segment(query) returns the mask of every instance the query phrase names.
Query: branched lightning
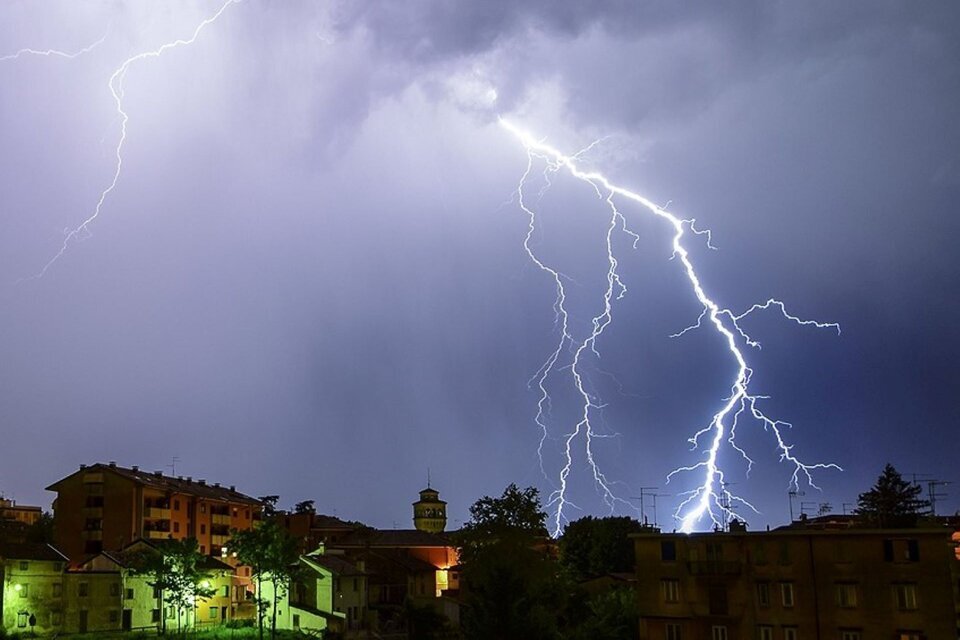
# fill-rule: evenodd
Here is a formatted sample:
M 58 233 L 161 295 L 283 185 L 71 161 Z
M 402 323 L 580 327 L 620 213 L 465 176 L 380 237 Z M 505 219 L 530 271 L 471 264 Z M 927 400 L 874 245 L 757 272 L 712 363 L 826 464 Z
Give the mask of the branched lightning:
M 23 48 L 12 54 L 0 56 L 0 62 L 10 60 L 14 60 L 24 56 L 58 57 L 72 59 L 91 51 L 104 42 L 106 38 L 106 33 L 104 36 L 90 45 L 72 53 L 54 49 L 41 50 L 29 48 Z
M 112 95 L 120 122 L 121 134 L 115 149 L 115 168 L 110 182 L 101 192 L 92 213 L 75 228 L 66 231 L 60 249 L 43 267 L 39 272 L 28 279 L 37 279 L 43 277 L 46 273 L 66 251 L 70 243 L 88 233 L 88 226 L 99 217 L 107 197 L 116 188 L 123 166 L 123 150 L 127 135 L 127 127 L 129 116 L 123 105 L 125 76 L 134 63 L 149 58 L 156 58 L 177 47 L 193 44 L 205 28 L 217 20 L 230 5 L 241 0 L 226 0 L 214 14 L 197 25 L 189 38 L 176 40 L 164 44 L 153 50 L 139 53 L 125 60 L 111 75 L 108 82 L 108 88 Z M 73 55 L 54 51 L 48 53 L 39 51 L 38 55 L 60 55 L 64 57 L 73 57 L 94 48 L 99 42 Z M 37 53 L 30 50 L 25 50 L 31 53 Z
M 566 155 L 502 118 L 500 124 L 520 140 L 526 150 L 528 162 L 517 189 L 519 206 L 529 218 L 528 232 L 523 247 L 534 264 L 552 277 L 556 290 L 555 309 L 561 329 L 558 344 L 535 377 L 540 394 L 536 422 L 541 431 L 539 452 L 543 471 L 542 448 L 549 434 L 544 414 L 550 403 L 547 382 L 565 348 L 573 349 L 571 372 L 581 409 L 577 423 L 564 437 L 564 463 L 559 474 L 559 485 L 550 496 L 548 505 L 554 508 L 554 532 L 558 534 L 565 519 L 564 508 L 572 505 L 567 498 L 567 481 L 572 467 L 574 442 L 582 436 L 594 482 L 605 504 L 612 508 L 619 501 L 593 455 L 592 440 L 597 437 L 591 421 L 594 413 L 601 406 L 584 386 L 582 367 L 583 354 L 589 350 L 598 355 L 595 344 L 612 321 L 612 303 L 625 295 L 627 290 L 618 273 L 612 242 L 613 233 L 619 228 L 637 240 L 637 236 L 626 228 L 626 221 L 613 198 L 617 197 L 637 203 L 673 228 L 671 259 L 678 258 L 702 311 L 696 323 L 670 336 L 679 337 L 706 324 L 719 335 L 737 366 L 729 395 L 707 425 L 688 439 L 696 450 L 705 436 L 710 441 L 702 460 L 679 468 L 668 474 L 668 480 L 678 473 L 702 471 L 702 479 L 698 487 L 685 493 L 675 513 L 682 531 L 691 532 L 707 518 L 713 526 L 720 527 L 733 518 L 733 502 L 757 511 L 751 503 L 729 491 L 718 458 L 724 441 L 746 462 L 748 473 L 754 462 L 736 440 L 737 425 L 744 416 L 752 418 L 773 434 L 782 461 L 792 465 L 791 486 L 798 487 L 801 479 L 816 488 L 812 472 L 818 469 L 841 469 L 834 463 L 805 463 L 795 456 L 783 437 L 783 429 L 791 427 L 789 423 L 768 417 L 758 405 L 765 397 L 750 393 L 749 386 L 754 371 L 747 364 L 741 344 L 756 348 L 761 346 L 741 327 L 741 321 L 756 311 L 775 309 L 783 317 L 799 325 L 840 330 L 839 324 L 804 319 L 789 313 L 782 302 L 772 298 L 739 314 L 722 307 L 706 294 L 684 241 L 687 232 L 706 238 L 706 245 L 714 250 L 709 230 L 697 229 L 694 220 L 678 217 L 644 197 L 612 183 L 601 173 L 579 169 L 580 154 Z M 604 202 L 610 213 L 606 234 L 607 280 L 601 312 L 592 319 L 592 331 L 581 340 L 571 336 L 563 274 L 537 257 L 530 244 L 536 224 L 536 213 L 524 200 L 524 190 L 536 162 L 545 163 L 545 174 L 563 170 L 589 185 Z

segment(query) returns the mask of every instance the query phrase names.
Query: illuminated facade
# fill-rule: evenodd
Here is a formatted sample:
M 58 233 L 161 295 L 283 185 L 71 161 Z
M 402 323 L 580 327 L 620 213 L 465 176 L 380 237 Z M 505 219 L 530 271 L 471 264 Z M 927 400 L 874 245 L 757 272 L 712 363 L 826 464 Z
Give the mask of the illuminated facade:
M 18 522 L 28 526 L 37 522 L 40 518 L 42 514 L 42 508 L 35 506 L 17 505 L 16 501 L 0 497 L 0 520 L 4 520 Z
M 232 529 L 247 530 L 260 518 L 261 502 L 236 491 L 234 487 L 222 487 L 219 483 L 209 484 L 204 480 L 166 476 L 159 472 L 141 471 L 138 467 L 126 468 L 110 464 L 81 465 L 78 471 L 47 487 L 58 494 L 54 504 L 54 527 L 56 544 L 75 564 L 104 550 L 119 550 L 137 539 L 154 540 L 196 538 L 202 553 L 217 557 L 226 556 L 223 550 Z
M 32 632 L 39 634 L 51 634 L 62 630 L 64 622 L 65 599 L 64 595 L 65 583 L 64 571 L 68 558 L 49 545 L 25 543 L 0 543 L 0 625 L 0 630 L 9 634 Z
M 414 516 L 414 525 L 417 530 L 432 533 L 442 533 L 445 529 L 447 520 L 446 515 L 446 502 L 439 499 L 439 492 L 429 486 L 419 492 L 420 499 L 413 504 Z
M 951 544 L 949 529 L 866 530 L 862 529 L 818 530 L 788 528 L 767 532 L 683 534 L 634 533 L 641 640 L 718 640 L 753 637 L 762 640 L 797 640 L 801 638 L 836 638 L 844 640 L 879 638 L 914 640 L 957 637 L 958 562 Z

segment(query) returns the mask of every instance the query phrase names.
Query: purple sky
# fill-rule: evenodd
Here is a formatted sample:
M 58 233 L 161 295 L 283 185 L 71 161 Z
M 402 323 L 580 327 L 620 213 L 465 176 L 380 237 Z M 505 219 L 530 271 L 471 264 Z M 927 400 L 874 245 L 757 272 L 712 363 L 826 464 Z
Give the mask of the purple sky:
M 124 110 L 129 114 L 121 175 L 97 219 L 39 279 L 32 279 L 57 252 L 67 232 L 88 218 L 113 175 L 121 124 L 107 82 L 127 58 L 191 34 L 222 2 L 8 2 L 0 6 L 0 58 L 26 48 L 74 53 L 103 38 L 102 44 L 75 58 L 29 54 L 0 61 L 0 303 L 0 491 L 25 503 L 50 504 L 43 487 L 84 464 L 102 460 L 166 471 L 176 455 L 177 473 L 232 484 L 253 495 L 280 493 L 282 506 L 313 498 L 321 511 L 382 526 L 407 527 L 428 467 L 457 527 L 473 501 L 515 482 L 551 491 L 560 470 L 562 437 L 577 421 L 568 368 L 557 376 L 542 477 L 537 459 L 536 393 L 527 384 L 557 343 L 552 282 L 523 252 L 527 220 L 513 196 L 528 161 L 523 146 L 496 122 L 499 113 L 571 153 L 607 135 L 584 159 L 585 165 L 712 231 L 716 252 L 690 244 L 705 287 L 716 300 L 736 312 L 774 296 L 800 316 L 841 323 L 843 334 L 795 326 L 767 313 L 744 322 L 764 349 L 749 351 L 755 393 L 772 396 L 764 408 L 796 426 L 786 435 L 799 458 L 844 466 L 816 475 L 823 494 L 806 487 L 806 505 L 854 503 L 889 460 L 902 471 L 955 482 L 940 510 L 959 508 L 958 445 L 960 228 L 960 7 L 954 2 L 742 3 L 735 9 L 709 2 L 284 2 L 243 1 L 230 6 L 191 43 L 131 64 L 124 80 Z M 670 230 L 638 208 L 624 208 L 639 246 L 620 236 L 616 248 L 626 294 L 587 369 L 602 434 L 594 453 L 621 497 L 637 496 L 641 486 L 660 486 L 659 521 L 668 527 L 678 494 L 697 485 L 695 473 L 665 484 L 667 472 L 702 459 L 685 440 L 707 422 L 729 391 L 732 362 L 709 331 L 668 338 L 697 319 L 699 307 L 670 252 Z M 600 309 L 605 272 L 603 204 L 583 185 L 559 176 L 543 197 L 533 247 L 570 277 L 571 317 L 581 330 Z M 760 424 L 742 423 L 739 442 L 756 460 L 752 473 L 728 448 L 721 458 L 733 487 L 762 511 L 745 515 L 753 528 L 786 521 L 789 473 Z M 570 479 L 571 517 L 607 513 L 578 448 Z

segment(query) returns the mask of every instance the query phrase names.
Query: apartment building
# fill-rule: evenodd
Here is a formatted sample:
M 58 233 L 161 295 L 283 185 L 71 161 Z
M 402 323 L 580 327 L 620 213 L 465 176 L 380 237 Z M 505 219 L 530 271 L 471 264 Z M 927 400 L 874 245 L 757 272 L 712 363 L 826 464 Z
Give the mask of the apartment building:
M 119 550 L 137 539 L 151 540 L 197 538 L 202 553 L 216 557 L 229 557 L 224 550 L 231 529 L 247 530 L 260 518 L 261 502 L 239 492 L 234 487 L 181 476 L 167 476 L 158 471 L 148 472 L 135 467 L 125 468 L 111 462 L 107 464 L 81 465 L 79 470 L 47 487 L 58 495 L 53 503 L 55 544 L 75 564 L 104 550 Z
M 21 523 L 27 526 L 34 524 L 41 518 L 42 510 L 39 506 L 18 505 L 14 500 L 5 498 L 0 495 L 0 521 L 11 521 Z
M 742 526 L 739 531 L 696 534 L 664 534 L 655 530 L 632 535 L 635 544 L 641 640 L 731 640 L 735 638 L 755 638 L 759 640 L 865 640 L 872 637 L 905 640 L 957 638 L 957 592 L 958 564 L 949 529 L 866 530 L 853 528 L 813 530 L 792 527 L 765 532 L 746 532 Z

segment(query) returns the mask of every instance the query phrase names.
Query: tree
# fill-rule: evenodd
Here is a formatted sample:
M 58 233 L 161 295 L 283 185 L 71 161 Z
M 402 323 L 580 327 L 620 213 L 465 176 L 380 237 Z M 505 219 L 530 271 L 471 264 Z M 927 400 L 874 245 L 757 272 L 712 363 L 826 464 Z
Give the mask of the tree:
M 499 498 L 483 497 L 470 508 L 471 519 L 457 536 L 463 570 L 465 609 L 463 621 L 466 637 L 485 640 L 548 639 L 557 638 L 559 612 L 563 609 L 566 591 L 559 576 L 559 567 L 547 550 L 546 514 L 542 510 L 537 489 L 532 487 L 522 490 L 511 483 Z
M 134 560 L 133 567 L 135 572 L 152 577 L 147 583 L 159 591 L 161 601 L 176 608 L 178 631 L 183 632 L 182 615 L 186 609 L 195 609 L 197 602 L 212 597 L 216 591 L 210 586 L 209 574 L 200 567 L 207 557 L 199 551 L 199 546 L 195 537 L 181 540 L 166 540 L 157 545 L 154 550 L 147 550 Z M 161 615 L 161 632 L 166 633 L 166 615 Z
M 923 488 L 918 484 L 907 482 L 893 466 L 888 463 L 872 488 L 858 497 L 858 505 L 855 513 L 872 526 L 887 528 L 912 527 L 916 525 L 918 518 L 926 513 L 930 506 L 929 501 L 919 498 Z
M 617 572 L 631 572 L 635 571 L 634 546 L 629 534 L 643 530 L 639 521 L 628 517 L 614 517 L 596 518 L 586 516 L 568 524 L 559 543 L 561 565 L 568 570 L 575 580 Z
M 51 544 L 54 542 L 53 535 L 53 530 L 54 522 L 52 513 L 44 511 L 38 519 L 27 527 L 25 536 L 27 542 Z
M 264 621 L 267 610 L 272 605 L 271 628 L 271 637 L 276 637 L 277 612 L 280 599 L 288 593 L 292 582 L 296 578 L 299 555 L 296 542 L 276 520 L 271 519 L 252 529 L 233 532 L 229 545 L 236 553 L 239 562 L 250 567 L 256 585 L 259 637 L 263 639 Z M 266 581 L 272 586 L 272 603 L 263 598 L 263 586 Z
M 294 512 L 297 514 L 316 514 L 315 501 L 313 500 L 307 500 L 297 503 L 294 508 Z
M 265 519 L 271 518 L 278 514 L 277 504 L 278 504 L 280 497 L 279 495 L 268 495 L 257 498 L 262 504 L 262 513 Z
M 619 588 L 597 594 L 585 600 L 576 616 L 571 616 L 578 623 L 564 634 L 565 640 L 631 640 L 637 637 L 637 631 L 639 623 L 639 612 L 636 592 L 629 588 Z

